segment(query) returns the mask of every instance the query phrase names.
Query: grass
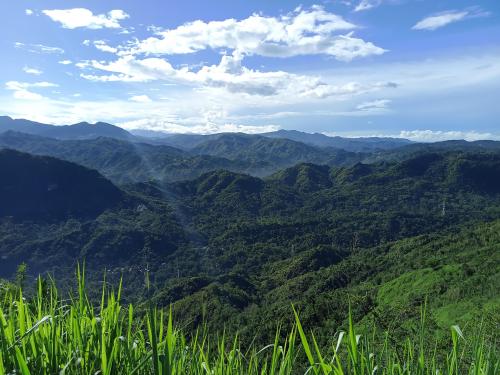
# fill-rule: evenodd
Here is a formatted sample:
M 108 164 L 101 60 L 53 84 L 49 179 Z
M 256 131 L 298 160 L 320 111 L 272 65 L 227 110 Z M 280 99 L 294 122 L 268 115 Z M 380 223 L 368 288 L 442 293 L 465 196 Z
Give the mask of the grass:
M 0 302 L 0 374 L 94 374 L 98 375 L 123 374 L 218 374 L 222 375 L 241 374 L 350 374 L 361 375 L 384 374 L 448 374 L 494 375 L 500 373 L 500 361 L 494 345 L 489 345 L 485 335 L 479 330 L 469 337 L 465 336 L 458 326 L 451 327 L 450 347 L 445 353 L 438 353 L 436 347 L 428 344 L 424 337 L 425 311 L 422 311 L 421 332 L 415 337 L 409 337 L 397 348 L 390 344 L 390 334 L 357 335 L 351 315 L 347 332 L 340 331 L 332 336 L 330 348 L 319 347 L 314 335 L 301 326 L 298 311 L 290 309 L 295 316 L 295 325 L 286 335 L 278 329 L 273 342 L 261 348 L 252 345 L 248 348 L 242 348 L 237 337 L 230 338 L 201 330 L 188 336 L 174 326 L 172 311 L 160 310 L 150 304 L 145 313 L 138 314 L 132 304 L 125 306 L 120 303 L 121 283 L 115 291 L 104 286 L 100 305 L 94 306 L 87 296 L 83 271 L 77 268 L 78 292 L 68 299 L 63 299 L 54 284 L 39 279 L 37 294 L 27 302 L 20 288 L 12 288 L 3 292 Z

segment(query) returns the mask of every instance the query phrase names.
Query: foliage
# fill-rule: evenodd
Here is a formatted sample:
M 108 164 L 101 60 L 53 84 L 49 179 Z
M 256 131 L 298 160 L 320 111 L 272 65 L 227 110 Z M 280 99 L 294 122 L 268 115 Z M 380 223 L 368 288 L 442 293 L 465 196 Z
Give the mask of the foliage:
M 0 271 L 2 277 L 12 277 L 18 264 L 26 261 L 30 275 L 52 273 L 61 287 L 68 290 L 74 265 L 79 260 L 86 260 L 91 300 L 99 300 L 99 282 L 104 268 L 108 282 L 116 282 L 123 275 L 126 287 L 122 292 L 126 301 L 137 303 L 138 310 L 147 310 L 151 298 L 160 309 L 174 304 L 178 322 L 188 334 L 207 325 L 211 332 L 238 333 L 241 344 L 246 347 L 251 341 L 262 346 L 274 340 L 277 322 L 282 326 L 280 341 L 293 328 L 294 320 L 289 308 L 291 302 L 299 309 L 302 323 L 314 330 L 317 344 L 325 348 L 338 326 L 347 330 L 350 305 L 352 318 L 363 334 L 373 327 L 380 338 L 386 330 L 392 331 L 393 347 L 404 352 L 404 338 L 418 333 L 420 308 L 427 298 L 426 344 L 445 350 L 449 325 L 458 323 L 474 331 L 484 318 L 487 331 L 498 331 L 499 302 L 498 298 L 499 278 L 500 157 L 498 153 L 425 152 L 400 161 L 359 164 L 340 168 L 302 163 L 264 179 L 218 169 L 192 180 L 169 184 L 153 182 L 115 186 L 98 174 L 66 162 L 64 167 L 82 178 L 74 183 L 89 187 L 86 195 L 65 200 L 63 214 L 49 220 L 45 217 L 0 217 Z M 90 216 L 66 210 L 90 199 L 87 195 L 99 192 L 101 183 L 118 191 L 117 203 L 108 206 L 108 201 Z M 23 171 L 24 176 L 39 176 L 37 170 L 53 173 L 51 167 L 62 162 L 47 158 L 23 156 L 46 166 L 31 165 Z M 151 288 L 145 292 L 143 287 L 146 274 L 150 276 Z M 19 181 L 13 190 L 24 191 Z
M 100 304 L 94 306 L 86 294 L 84 274 L 77 270 L 78 292 L 68 301 L 62 298 L 55 286 L 38 279 L 37 292 L 31 301 L 25 300 L 21 289 L 5 295 L 0 302 L 0 375 L 13 373 L 28 374 L 197 374 L 289 374 L 299 373 L 340 374 L 494 374 L 500 369 L 500 358 L 482 331 L 465 336 L 458 326 L 451 326 L 451 341 L 442 356 L 438 355 L 433 346 L 424 345 L 423 330 L 420 336 L 410 337 L 404 341 L 404 350 L 399 352 L 392 347 L 388 331 L 379 346 L 369 335 L 358 335 L 351 317 L 347 330 L 335 332 L 327 347 L 321 347 L 313 334 L 305 330 L 295 309 L 294 325 L 286 335 L 277 331 L 272 341 L 264 347 L 253 345 L 243 348 L 237 337 L 215 336 L 205 330 L 187 338 L 173 323 L 172 311 L 166 314 L 150 305 L 144 315 L 138 315 L 132 304 L 124 305 L 120 304 L 121 284 L 116 292 L 103 287 Z M 425 325 L 424 312 L 421 324 Z

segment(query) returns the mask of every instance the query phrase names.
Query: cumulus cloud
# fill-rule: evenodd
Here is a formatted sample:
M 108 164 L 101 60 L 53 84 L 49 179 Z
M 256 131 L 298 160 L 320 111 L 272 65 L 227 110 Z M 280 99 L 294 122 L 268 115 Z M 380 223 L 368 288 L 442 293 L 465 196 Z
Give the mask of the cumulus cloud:
M 25 14 L 29 16 L 34 14 L 33 10 L 29 9 L 25 9 Z
M 61 24 L 63 28 L 71 29 L 82 28 L 94 29 L 109 28 L 114 28 L 116 29 L 121 28 L 119 21 L 124 20 L 130 16 L 122 10 L 112 10 L 105 14 L 98 14 L 94 15 L 89 9 L 83 8 L 74 8 L 72 9 L 65 9 L 43 10 L 42 12 L 52 20 Z
M 146 95 L 137 95 L 129 98 L 130 101 L 138 102 L 139 103 L 145 103 L 152 102 L 152 100 Z
M 115 81 L 132 82 L 145 82 L 161 80 L 205 87 L 223 88 L 232 93 L 263 96 L 288 95 L 317 98 L 324 98 L 334 96 L 349 96 L 374 91 L 379 89 L 396 87 L 396 83 L 388 82 L 378 82 L 367 84 L 352 82 L 341 85 L 333 85 L 324 82 L 318 77 L 295 74 L 282 71 L 264 72 L 242 66 L 242 55 L 236 53 L 232 55 L 224 55 L 218 65 L 204 66 L 197 70 L 191 70 L 187 67 L 176 69 L 166 60 L 159 58 L 153 58 L 137 59 L 132 56 L 124 56 L 113 62 L 103 63 L 94 60 L 86 63 L 80 63 L 79 67 L 105 71 L 112 73 L 105 75 L 99 75 L 82 73 L 81 76 L 86 79 L 99 82 L 111 82 Z
M 356 58 L 384 54 L 386 50 L 362 39 L 354 36 L 352 31 L 356 29 L 356 25 L 335 14 L 328 12 L 321 6 L 314 6 L 308 10 L 297 8 L 294 12 L 276 17 L 270 17 L 259 14 L 254 14 L 243 20 L 230 19 L 206 22 L 199 20 L 182 25 L 174 29 L 164 30 L 156 30 L 156 36 L 137 42 L 132 48 L 127 47 L 122 48 L 122 54 L 170 55 L 175 54 L 188 54 L 207 49 L 228 49 L 244 55 L 257 55 L 271 57 L 288 57 L 300 55 L 310 55 L 319 54 L 328 55 L 342 61 L 350 61 Z M 348 32 L 340 35 L 339 32 Z
M 174 29 L 149 28 L 156 36 L 142 40 L 138 40 L 116 47 L 108 45 L 105 40 L 86 40 L 82 43 L 87 46 L 93 45 L 99 50 L 115 54 L 118 58 L 113 61 L 81 61 L 74 65 L 84 70 L 80 77 L 97 82 L 142 82 L 161 81 L 205 88 L 223 89 L 229 92 L 260 96 L 294 95 L 315 98 L 354 95 L 390 86 L 386 83 L 364 84 L 352 82 L 341 85 L 334 85 L 324 82 L 318 77 L 290 73 L 282 71 L 264 71 L 243 66 L 242 62 L 247 55 L 258 55 L 272 57 L 288 57 L 302 55 L 324 54 L 343 61 L 349 61 L 355 58 L 381 54 L 387 51 L 353 35 L 353 31 L 357 26 L 319 6 L 314 6 L 306 10 L 299 7 L 290 13 L 276 17 L 269 17 L 258 13 L 242 20 L 230 19 L 206 22 L 200 20 L 184 24 Z M 194 53 L 206 49 L 213 49 L 223 54 L 219 64 L 174 67 L 170 62 L 159 56 L 164 55 Z
M 36 75 L 40 75 L 44 72 L 40 70 L 35 68 L 25 66 L 23 69 L 24 72 L 28 74 Z
M 449 140 L 462 140 L 473 141 L 491 139 L 500 139 L 500 136 L 489 133 L 482 133 L 474 131 L 444 131 L 422 130 L 406 130 L 400 132 L 399 137 L 408 139 L 420 142 L 435 142 Z
M 226 124 L 237 124 L 241 126 L 265 126 L 277 124 L 283 126 L 302 126 L 306 128 L 310 124 L 327 127 L 348 123 L 353 125 L 370 120 L 374 120 L 373 129 L 386 123 L 392 124 L 401 123 L 410 125 L 399 129 L 418 129 L 419 124 L 440 120 L 442 130 L 458 128 L 467 118 L 489 128 L 492 133 L 496 126 L 491 114 L 496 114 L 494 105 L 488 108 L 500 75 L 499 54 L 486 51 L 484 55 L 466 56 L 455 56 L 447 58 L 378 64 L 364 67 L 352 66 L 324 71 L 318 82 L 340 87 L 375 87 L 373 91 L 350 100 L 351 95 L 330 97 L 320 100 L 310 96 L 287 94 L 285 86 L 277 95 L 264 97 L 256 95 L 234 94 L 223 88 L 202 87 L 198 84 L 187 86 L 169 76 L 164 80 L 157 80 L 150 84 L 138 83 L 129 88 L 133 94 L 123 97 L 123 93 L 105 90 L 95 97 L 92 90 L 75 99 L 70 94 L 43 98 L 42 100 L 27 102 L 6 95 L 0 103 L 1 112 L 10 116 L 60 124 L 75 123 L 80 121 L 122 123 L 143 119 L 147 122 L 162 121 L 174 131 L 174 126 L 183 126 L 176 131 L 206 132 L 222 130 Z M 395 106 L 397 96 L 397 112 L 369 112 L 355 109 L 359 103 L 374 101 L 378 99 L 393 99 Z M 154 98 L 166 98 L 170 100 L 155 100 L 149 103 L 137 103 L 128 100 L 129 96 L 139 94 L 153 95 L 151 88 L 160 89 L 154 92 Z M 88 66 L 84 73 L 115 75 L 119 73 L 94 70 L 92 61 L 83 63 Z M 41 88 L 29 88 L 36 93 L 51 92 Z M 185 68 L 195 74 L 200 68 Z M 247 132 L 254 128 L 233 128 Z M 335 116 L 349 116 L 349 119 L 336 119 Z M 453 95 L 460 95 L 460 100 L 454 101 Z M 374 119 L 375 115 L 392 117 Z M 399 86 L 394 90 L 392 82 L 397 82 Z M 220 115 L 213 115 L 214 106 Z M 136 74 L 145 74 L 140 68 Z M 484 100 L 480 95 L 489 96 Z
M 46 54 L 62 54 L 65 52 L 62 48 L 43 45 L 44 44 L 27 44 L 20 42 L 15 42 L 14 45 L 16 48 L 25 50 L 29 52 L 35 53 Z
M 34 100 L 39 100 L 43 98 L 43 96 L 37 93 L 30 91 L 31 88 L 44 88 L 57 87 L 58 85 L 53 83 L 47 82 L 43 82 L 29 83 L 14 81 L 10 81 L 5 84 L 6 89 L 13 91 L 13 95 L 15 99 Z
M 487 17 L 490 13 L 482 10 L 476 7 L 472 7 L 461 11 L 452 10 L 446 11 L 431 15 L 423 19 L 414 25 L 411 29 L 418 30 L 424 30 L 433 31 L 437 29 L 445 26 L 449 24 L 467 19 L 481 17 Z
M 72 61 L 70 60 L 62 60 L 57 63 L 64 65 L 68 65 L 72 64 Z

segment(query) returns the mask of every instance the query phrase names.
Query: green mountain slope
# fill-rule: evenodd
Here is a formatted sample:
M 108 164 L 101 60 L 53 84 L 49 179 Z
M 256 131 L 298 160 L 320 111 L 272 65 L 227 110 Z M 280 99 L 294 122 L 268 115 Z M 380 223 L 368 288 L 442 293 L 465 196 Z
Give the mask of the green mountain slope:
M 156 301 L 165 305 L 174 302 L 175 315 L 185 324 L 196 325 L 208 320 L 213 327 L 224 327 L 228 330 L 238 330 L 242 336 L 251 340 L 256 334 L 260 343 L 274 339 L 265 333 L 274 332 L 277 322 L 290 323 L 290 307 L 292 303 L 301 311 L 301 319 L 311 328 L 322 328 L 317 339 L 328 341 L 328 332 L 334 332 L 345 325 L 350 301 L 355 319 L 369 329 L 374 324 L 381 330 L 390 330 L 396 337 L 411 334 L 419 329 L 420 309 L 427 302 L 427 327 L 431 341 L 436 335 L 446 335 L 451 324 L 473 325 L 485 317 L 491 318 L 500 313 L 500 298 L 497 292 L 500 286 L 500 220 L 475 226 L 471 228 L 455 227 L 449 231 L 405 239 L 368 249 L 356 251 L 348 256 L 332 247 L 316 247 L 287 259 L 265 264 L 260 275 L 233 273 L 214 277 L 179 279 L 157 295 Z
M 55 272 L 59 281 L 72 276 L 76 262 L 85 260 L 89 269 L 102 276 L 102 269 L 127 271 L 127 277 L 143 279 L 144 268 L 150 263 L 155 270 L 167 256 L 185 243 L 184 233 L 173 216 L 173 210 L 163 201 L 161 192 L 139 187 L 125 191 L 118 188 L 95 171 L 71 163 L 48 157 L 33 156 L 9 150 L 1 150 L 0 155 L 0 257 L 0 277 L 11 277 L 19 263 L 26 262 L 32 274 L 49 271 Z
M 0 181 L 0 216 L 4 217 L 9 216 L 15 218 L 27 218 L 31 220 L 43 220 L 62 219 L 74 216 L 93 217 L 110 208 L 117 207 L 123 198 L 121 191 L 95 171 L 56 159 L 32 156 L 11 150 L 0 150 L 0 171 L 2 177 Z
M 184 205 L 193 225 L 206 242 L 203 246 L 191 249 L 196 264 L 202 263 L 202 272 L 192 273 L 190 261 L 184 261 L 179 268 L 179 279 L 171 279 L 168 285 L 157 297 L 165 306 L 174 301 L 186 324 L 208 320 L 215 326 L 248 326 L 248 333 L 257 331 L 258 327 L 287 319 L 291 302 L 297 303 L 304 311 L 309 326 L 343 324 L 350 296 L 358 320 L 368 321 L 379 316 L 381 321 L 404 320 L 406 302 L 409 322 L 418 321 L 419 306 L 427 292 L 438 298 L 447 280 L 456 284 L 468 276 L 466 266 L 457 267 L 453 252 L 460 260 L 482 251 L 481 235 L 467 230 L 469 226 L 477 226 L 487 237 L 488 246 L 480 256 L 482 262 L 468 264 L 482 274 L 495 263 L 500 244 L 495 233 L 499 223 L 485 225 L 486 230 L 479 224 L 500 218 L 500 193 L 498 181 L 500 154 L 433 153 L 400 162 L 367 165 L 359 164 L 349 168 L 333 168 L 304 164 L 280 172 L 265 180 L 223 171 L 206 174 L 195 180 L 173 184 L 170 189 Z M 432 300 L 433 324 L 443 327 L 447 321 L 443 316 L 446 306 Z M 475 301 L 470 295 L 457 319 L 464 319 L 479 310 L 465 307 Z M 494 288 L 479 292 L 481 303 L 493 301 Z M 394 288 L 414 287 L 424 289 L 414 297 L 408 289 L 394 292 Z M 403 246 L 406 258 L 401 260 L 395 251 Z M 430 248 L 438 252 L 434 259 L 428 255 Z M 464 245 L 459 242 L 470 237 L 472 242 Z M 477 279 L 470 279 L 466 285 L 473 285 Z M 452 292 L 445 303 L 452 303 Z M 384 288 L 373 287 L 388 282 Z M 262 337 L 263 343 L 273 337 Z M 437 275 L 433 267 L 440 267 Z
M 301 142 L 315 146 L 325 148 L 330 148 L 341 149 L 353 152 L 369 152 L 379 150 L 386 150 L 395 149 L 405 145 L 411 144 L 412 142 L 406 139 L 396 138 L 372 137 L 352 138 L 347 138 L 336 136 L 329 136 L 319 133 L 307 133 L 294 130 L 279 130 L 274 132 L 264 133 L 261 135 L 271 138 L 281 138 Z
M 216 138 L 208 140 L 199 144 L 190 150 L 192 153 L 209 155 L 223 157 L 233 160 L 243 160 L 251 162 L 266 162 L 278 168 L 289 167 L 302 162 L 307 162 L 319 164 L 341 165 L 350 164 L 354 162 L 359 161 L 363 158 L 362 154 L 350 153 L 342 150 L 322 149 L 299 142 L 282 138 L 275 139 L 256 135 L 236 134 L 221 134 Z
M 0 134 L 0 147 L 16 149 L 25 152 L 56 157 L 83 165 L 97 170 L 107 177 L 118 183 L 140 182 L 154 180 L 169 182 L 195 178 L 206 172 L 222 169 L 260 176 L 270 175 L 285 166 L 290 166 L 300 161 L 307 161 L 337 165 L 348 165 L 361 159 L 362 155 L 338 151 L 328 153 L 300 143 L 283 140 L 268 140 L 262 137 L 257 138 L 259 142 L 254 142 L 255 138 L 251 136 L 250 143 L 241 147 L 231 142 L 225 146 L 221 146 L 218 140 L 204 151 L 200 150 L 189 152 L 165 145 L 155 145 L 105 137 L 85 140 L 61 140 L 16 132 L 8 131 Z
M 70 275 L 76 260 L 86 260 L 93 279 L 105 267 L 110 278 L 127 277 L 127 298 L 140 299 L 154 294 L 155 301 L 166 307 L 172 302 L 183 325 L 194 328 L 206 323 L 216 329 L 241 330 L 245 341 L 257 334 L 260 343 L 270 342 L 275 323 L 291 324 L 290 305 L 293 301 L 306 325 L 311 328 L 324 327 L 323 332 L 329 332 L 344 324 L 350 301 L 355 319 L 367 328 L 372 321 L 379 327 L 390 324 L 402 332 L 412 332 L 418 319 L 420 304 L 429 296 L 429 329 L 444 327 L 450 322 L 462 322 L 477 316 L 479 310 L 494 314 L 499 304 L 495 296 L 498 282 L 498 230 L 500 214 L 500 154 L 495 152 L 431 152 L 397 161 L 339 167 L 303 163 L 276 173 L 264 179 L 220 169 L 203 174 L 194 179 L 166 184 L 146 183 L 122 186 L 117 203 L 105 206 L 93 217 L 77 214 L 39 221 L 32 218 L 0 217 L 0 276 L 10 276 L 20 262 L 26 261 L 33 272 L 55 271 L 64 278 Z M 25 155 L 21 157 L 34 161 L 23 173 L 22 183 L 27 184 L 33 170 L 45 171 L 38 163 L 62 163 L 72 170 L 85 168 L 52 159 Z M 144 290 L 146 272 L 152 280 L 152 289 Z M 184 152 L 172 148 L 173 157 Z M 75 201 L 86 201 L 83 192 Z M 100 181 L 102 177 L 93 172 L 92 176 Z M 94 142 L 110 142 L 104 138 Z
M 100 138 L 89 140 L 60 140 L 13 132 L 6 132 L 0 135 L 0 147 L 13 148 L 21 151 L 35 154 L 52 156 L 80 164 L 90 168 L 96 169 L 107 177 L 118 183 L 126 183 L 156 180 L 168 182 L 195 178 L 206 172 L 222 168 L 237 171 L 258 173 L 261 167 L 268 168 L 267 164 L 256 163 L 253 170 L 250 163 L 242 161 L 232 161 L 225 158 L 206 156 L 194 156 L 184 151 L 169 146 L 138 143 L 110 138 Z

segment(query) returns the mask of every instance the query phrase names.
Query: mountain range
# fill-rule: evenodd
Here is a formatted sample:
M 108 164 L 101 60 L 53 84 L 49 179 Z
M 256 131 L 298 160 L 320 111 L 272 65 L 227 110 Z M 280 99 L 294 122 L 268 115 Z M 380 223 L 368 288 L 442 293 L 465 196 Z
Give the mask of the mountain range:
M 125 278 L 124 298 L 142 303 L 150 297 L 161 307 L 172 305 L 183 326 L 196 329 L 204 325 L 241 333 L 242 340 L 269 342 L 274 322 L 291 325 L 289 308 L 292 303 L 301 311 L 301 320 L 311 328 L 322 327 L 324 333 L 344 324 L 350 308 L 360 326 L 392 324 L 404 336 L 418 328 L 420 306 L 428 299 L 429 329 L 444 329 L 451 324 L 470 322 L 484 313 L 495 315 L 500 312 L 499 226 L 500 214 L 500 143 L 491 141 L 455 141 L 421 144 L 378 139 L 368 141 L 356 151 L 331 147 L 321 134 L 302 141 L 266 135 L 224 134 L 206 136 L 178 135 L 148 141 L 131 134 L 124 137 L 105 136 L 95 131 L 63 131 L 68 136 L 55 135 L 54 130 L 27 135 L 31 122 L 24 129 L 4 129 L 0 136 L 0 277 L 12 278 L 17 265 L 25 262 L 31 275 L 52 273 L 68 289 L 77 262 L 85 262 L 90 285 L 95 292 L 104 270 L 109 281 Z M 152 282 L 147 290 L 144 283 L 146 277 Z

